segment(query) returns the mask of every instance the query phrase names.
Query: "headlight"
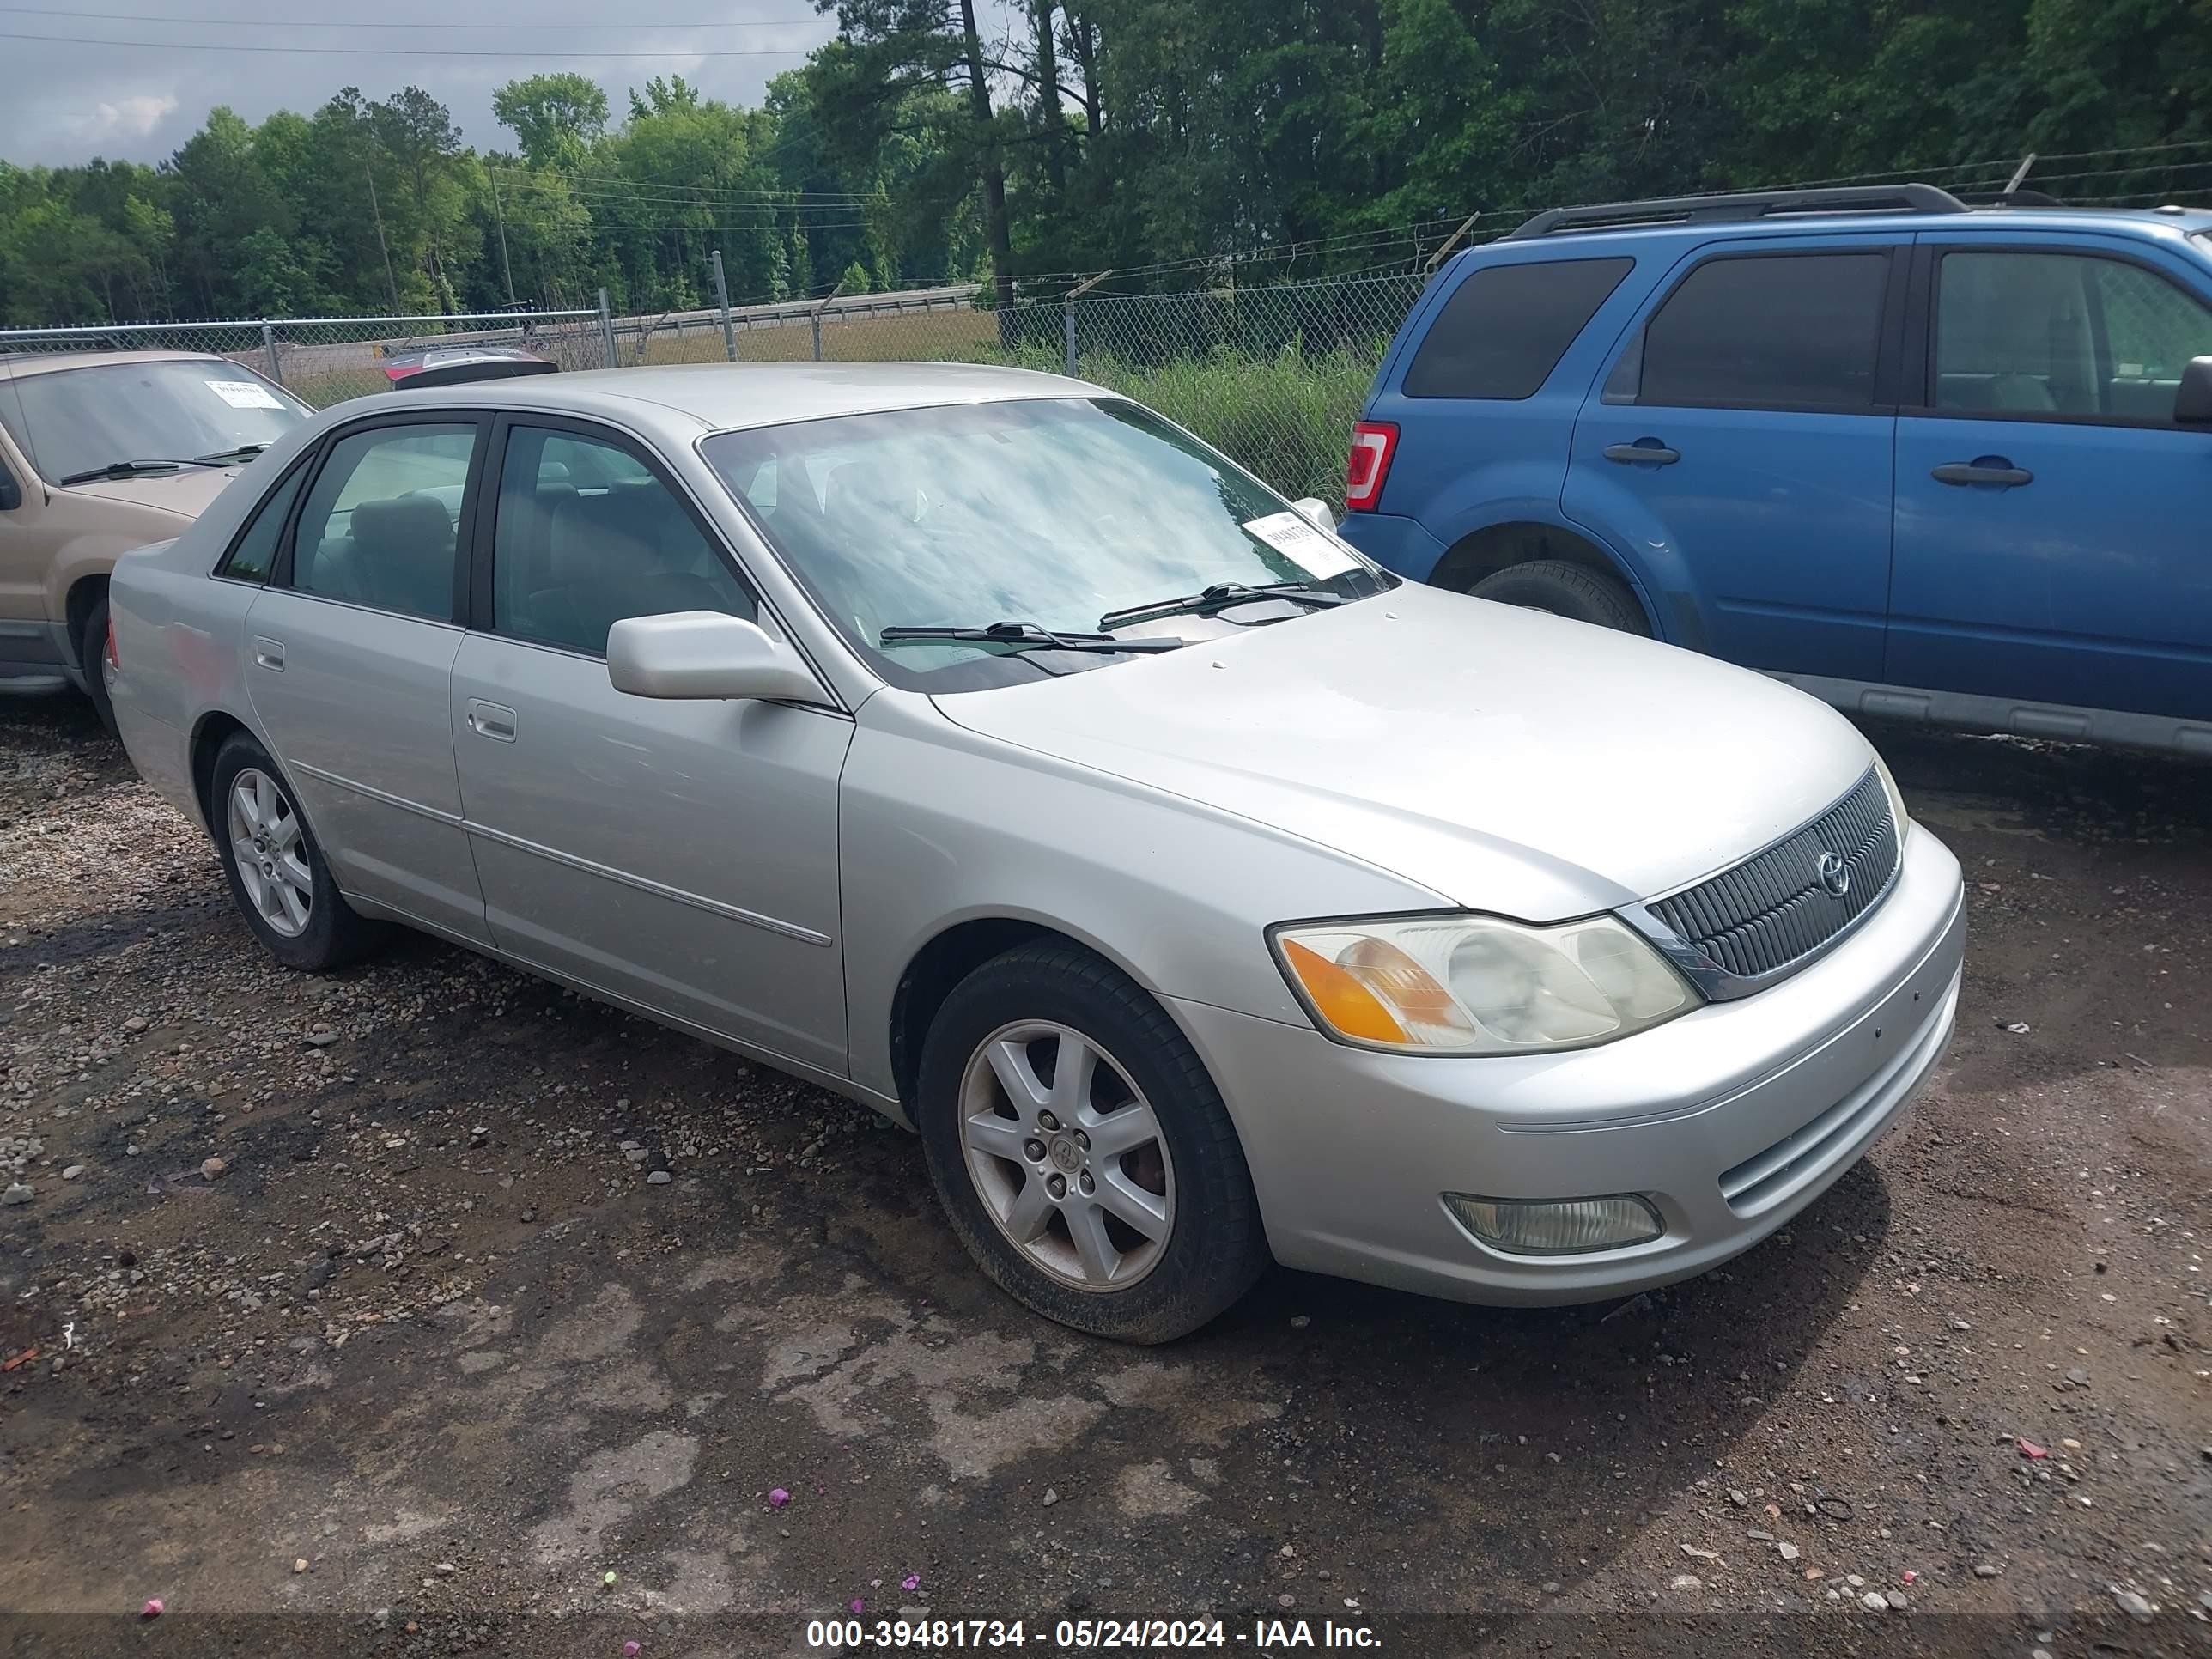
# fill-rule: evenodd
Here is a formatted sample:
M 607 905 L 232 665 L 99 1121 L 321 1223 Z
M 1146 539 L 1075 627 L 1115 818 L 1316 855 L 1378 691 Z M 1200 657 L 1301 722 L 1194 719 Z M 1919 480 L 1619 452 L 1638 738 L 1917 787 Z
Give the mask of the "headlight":
M 1911 823 L 1900 791 L 1887 764 L 1877 755 L 1874 763 L 1886 793 L 1896 831 L 1896 838 L 1901 852 Z
M 1697 1006 L 1698 996 L 1645 940 L 1609 915 L 1551 927 L 1534 927 L 1480 915 L 1443 915 L 1285 925 L 1271 931 L 1279 964 L 1322 1030 L 1348 1042 L 1389 1050 L 1456 1055 L 1495 1055 L 1591 1046 L 1650 1027 Z

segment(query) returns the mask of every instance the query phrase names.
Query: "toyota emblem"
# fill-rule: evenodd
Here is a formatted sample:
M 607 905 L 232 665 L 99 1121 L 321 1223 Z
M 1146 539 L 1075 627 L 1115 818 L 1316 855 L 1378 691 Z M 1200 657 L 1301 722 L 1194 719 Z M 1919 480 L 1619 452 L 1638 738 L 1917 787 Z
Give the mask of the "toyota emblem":
M 1816 870 L 1821 886 L 1832 896 L 1840 899 L 1848 895 L 1851 878 L 1850 868 L 1843 859 L 1832 852 L 1823 851 L 1818 857 Z

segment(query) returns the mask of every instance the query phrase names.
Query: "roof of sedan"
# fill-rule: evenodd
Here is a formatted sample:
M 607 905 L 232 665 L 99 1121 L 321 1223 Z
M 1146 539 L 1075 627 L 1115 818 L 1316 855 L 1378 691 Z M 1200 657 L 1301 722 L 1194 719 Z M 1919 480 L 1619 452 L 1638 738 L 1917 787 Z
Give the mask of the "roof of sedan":
M 1064 376 L 1008 368 L 953 363 L 704 363 L 580 371 L 475 386 L 397 392 L 377 398 L 380 405 L 405 400 L 437 403 L 448 407 L 470 404 L 614 414 L 647 404 L 689 417 L 706 430 L 747 428 L 897 409 L 1011 399 L 1103 395 L 1103 388 Z

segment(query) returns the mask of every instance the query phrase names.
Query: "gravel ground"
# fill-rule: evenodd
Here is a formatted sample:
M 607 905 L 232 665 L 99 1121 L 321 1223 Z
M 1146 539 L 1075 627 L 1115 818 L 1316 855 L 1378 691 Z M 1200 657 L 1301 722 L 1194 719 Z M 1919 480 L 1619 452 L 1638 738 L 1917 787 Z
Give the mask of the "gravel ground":
M 319 981 L 269 965 L 231 910 L 205 838 L 143 787 L 80 703 L 0 702 L 0 1627 L 34 1624 L 52 1652 L 143 1645 L 128 1621 L 159 1596 L 165 1644 L 313 1650 L 803 1653 L 811 1617 L 1016 1619 L 1048 1653 L 1060 1619 L 1220 1618 L 1227 1649 L 1276 1653 L 1330 1619 L 1401 1653 L 1684 1651 L 2212 1652 L 2212 1321 L 2203 1256 L 2212 1218 L 2212 769 L 2037 745 L 1875 731 L 1914 805 L 1967 865 L 1973 929 L 1958 1041 L 1916 1115 L 1790 1229 L 1721 1273 L 1615 1307 L 1510 1312 L 1461 1308 L 1279 1272 L 1215 1328 L 1162 1352 L 1112 1347 L 1037 1322 L 987 1287 L 939 1223 L 911 1138 L 820 1092 L 458 951 L 408 938 L 370 965 Z

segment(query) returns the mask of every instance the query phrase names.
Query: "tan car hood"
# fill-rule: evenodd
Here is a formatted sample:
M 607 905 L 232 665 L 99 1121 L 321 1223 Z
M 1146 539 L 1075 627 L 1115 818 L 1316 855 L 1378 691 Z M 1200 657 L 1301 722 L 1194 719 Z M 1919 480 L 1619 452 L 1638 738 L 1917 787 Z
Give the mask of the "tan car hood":
M 188 520 L 197 518 L 244 469 L 227 467 L 182 467 L 177 473 L 117 480 L 102 480 L 70 486 L 56 491 L 56 499 L 88 498 L 138 509 L 151 509 Z M 171 532 L 162 527 L 165 520 L 149 527 L 149 537 Z

